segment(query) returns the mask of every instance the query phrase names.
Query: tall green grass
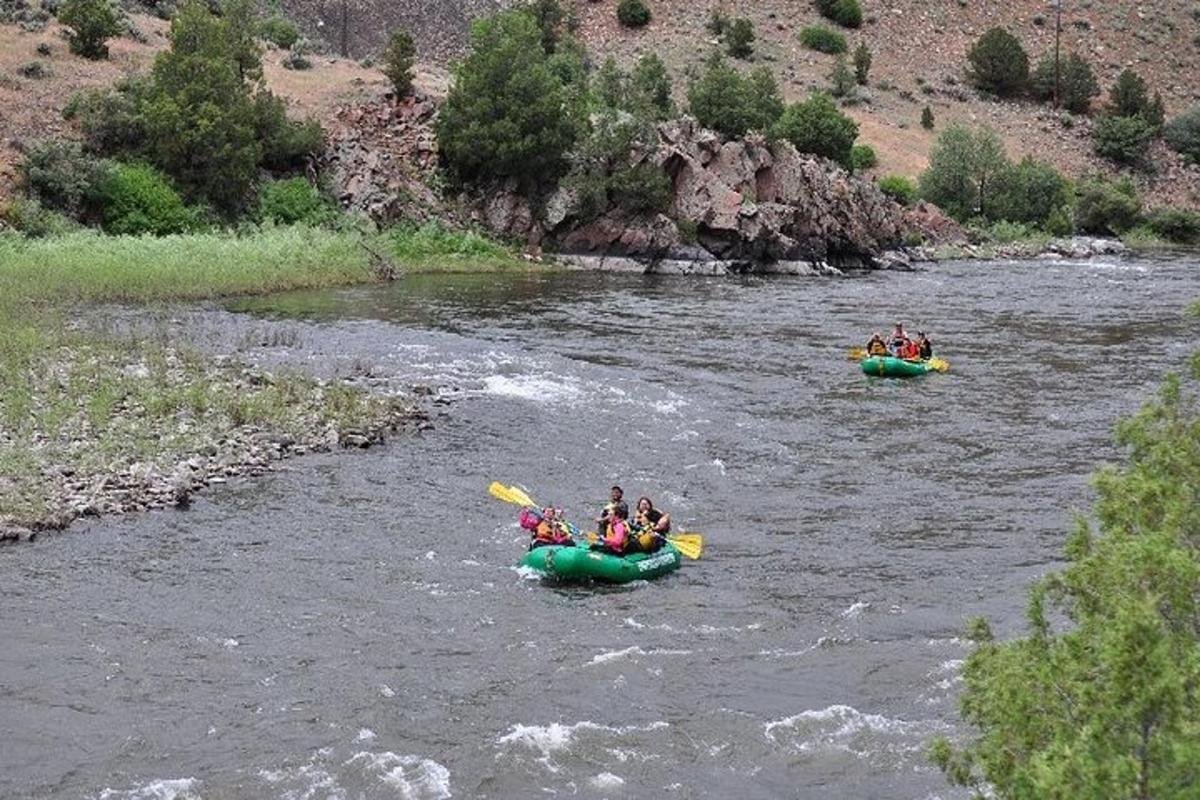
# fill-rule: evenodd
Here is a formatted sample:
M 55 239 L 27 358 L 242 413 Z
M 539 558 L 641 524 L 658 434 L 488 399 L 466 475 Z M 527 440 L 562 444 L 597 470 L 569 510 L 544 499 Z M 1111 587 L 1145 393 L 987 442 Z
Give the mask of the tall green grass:
M 404 268 L 416 271 L 487 271 L 517 267 L 529 267 L 528 262 L 523 260 L 509 247 L 474 231 L 452 230 L 436 223 L 429 223 L 419 226 L 400 226 L 392 229 L 385 234 L 389 252 Z

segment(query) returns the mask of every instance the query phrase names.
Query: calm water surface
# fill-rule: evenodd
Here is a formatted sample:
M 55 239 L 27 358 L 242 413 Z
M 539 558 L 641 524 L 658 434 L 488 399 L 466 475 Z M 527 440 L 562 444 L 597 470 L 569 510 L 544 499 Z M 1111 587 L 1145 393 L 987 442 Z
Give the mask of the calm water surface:
M 1185 304 L 1200 294 L 1195 262 L 1112 261 L 1082 263 L 944 264 L 923 272 L 833 280 L 679 279 L 587 274 L 412 278 L 381 288 L 288 295 L 225 308 L 181 309 L 166 323 L 182 337 L 268 365 L 297 365 L 383 389 L 423 384 L 435 389 L 435 429 L 370 451 L 295 459 L 267 478 L 210 489 L 191 510 L 87 522 L 31 545 L 0 550 L 0 798 L 289 798 L 910 798 L 957 797 L 922 754 L 930 736 L 965 734 L 954 716 L 966 618 L 985 613 L 1005 635 L 1021 631 L 1025 585 L 1054 566 L 1073 510 L 1089 506 L 1088 473 L 1115 453 L 1109 434 L 1191 350 Z M 705 557 L 660 581 L 615 588 L 550 587 L 511 568 L 525 545 L 513 511 L 485 494 L 491 479 L 525 484 L 536 497 L 590 518 L 614 481 L 671 511 L 679 527 L 704 533 Z M 844 353 L 896 319 L 929 331 L 953 372 L 904 383 L 865 378 Z

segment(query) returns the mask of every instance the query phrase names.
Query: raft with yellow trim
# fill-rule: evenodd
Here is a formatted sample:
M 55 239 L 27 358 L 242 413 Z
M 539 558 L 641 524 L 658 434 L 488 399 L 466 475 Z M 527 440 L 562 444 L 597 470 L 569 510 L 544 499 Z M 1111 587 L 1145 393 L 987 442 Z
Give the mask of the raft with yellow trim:
M 670 543 L 664 543 L 663 547 L 652 553 L 639 552 L 623 556 L 618 556 L 601 551 L 591 550 L 587 545 L 570 546 L 547 545 L 530 550 L 521 560 L 517 566 L 531 569 L 547 577 L 570 582 L 593 580 L 614 583 L 623 583 L 660 577 L 678 569 L 682 562 L 682 556 L 679 550 Z
M 861 367 L 864 374 L 871 376 L 894 378 L 916 377 L 936 370 L 931 361 L 911 361 L 889 356 L 873 356 L 861 360 Z

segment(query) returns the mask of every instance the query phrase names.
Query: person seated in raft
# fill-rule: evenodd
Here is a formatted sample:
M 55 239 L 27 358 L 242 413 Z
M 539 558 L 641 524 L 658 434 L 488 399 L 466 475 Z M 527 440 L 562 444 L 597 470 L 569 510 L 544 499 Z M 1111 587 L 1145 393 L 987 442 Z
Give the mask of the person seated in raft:
M 876 332 L 866 345 L 865 350 L 868 357 L 887 356 L 889 352 L 887 346 L 878 332 Z
M 666 535 L 670 530 L 670 514 L 665 512 L 655 509 L 650 498 L 643 496 L 637 501 L 636 508 L 637 513 L 634 522 L 635 539 L 640 550 L 644 552 L 655 552 L 663 546 Z
M 533 532 L 529 548 L 531 550 L 544 546 L 552 545 L 565 546 L 569 547 L 574 545 L 568 525 L 562 518 L 561 510 L 551 507 L 543 508 L 541 518 Z
M 917 342 L 920 359 L 926 361 L 931 360 L 933 353 L 932 342 L 924 333 L 919 331 L 917 334 Z
M 887 349 L 894 357 L 902 357 L 901 352 L 905 343 L 909 342 L 909 338 L 905 332 L 901 322 L 897 322 L 891 335 L 887 343 Z
M 602 535 L 616 505 L 622 502 L 623 495 L 623 491 L 619 485 L 613 485 L 610 490 L 610 501 L 603 509 L 599 517 L 595 520 L 598 532 Z
M 631 531 L 628 519 L 628 506 L 623 502 L 619 502 L 614 505 L 605 525 L 600 528 L 597 542 L 591 545 L 591 549 L 623 557 L 630 549 Z
M 910 340 L 906 340 L 901 346 L 899 352 L 899 357 L 905 360 L 912 361 L 917 361 L 920 357 L 920 352 L 918 344 L 914 341 Z

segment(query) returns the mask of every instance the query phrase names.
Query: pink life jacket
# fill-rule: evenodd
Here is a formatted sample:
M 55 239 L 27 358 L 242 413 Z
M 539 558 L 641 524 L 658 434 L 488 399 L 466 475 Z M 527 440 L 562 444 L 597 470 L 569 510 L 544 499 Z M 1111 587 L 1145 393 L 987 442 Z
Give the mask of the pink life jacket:
M 536 531 L 538 526 L 542 519 L 541 515 L 529 508 L 523 508 L 518 516 L 519 525 L 523 528 L 530 531 Z
M 607 532 L 603 539 L 603 544 L 615 552 L 620 553 L 624 552 L 628 543 L 629 529 L 627 522 L 619 518 L 613 517 L 608 526 Z

